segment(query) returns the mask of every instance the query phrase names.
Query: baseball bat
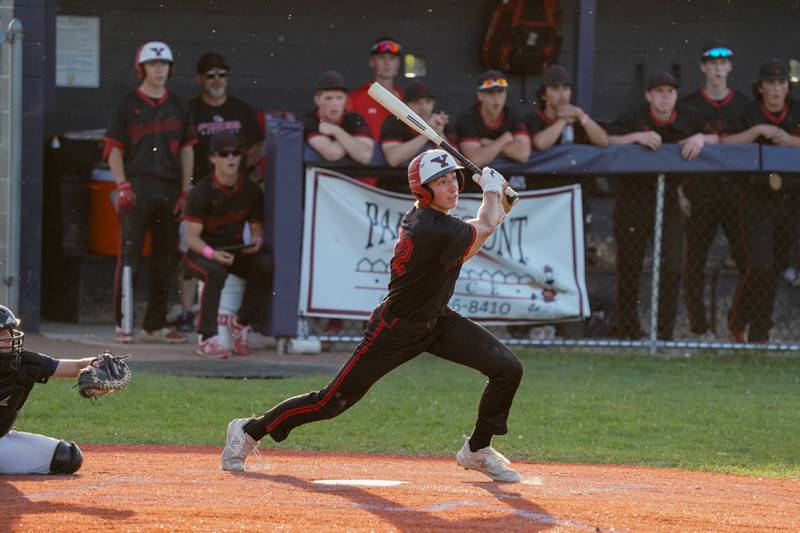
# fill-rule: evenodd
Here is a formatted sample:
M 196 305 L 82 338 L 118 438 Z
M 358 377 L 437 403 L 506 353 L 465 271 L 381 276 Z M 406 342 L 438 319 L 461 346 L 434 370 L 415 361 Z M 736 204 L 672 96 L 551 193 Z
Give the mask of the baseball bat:
M 416 113 L 389 91 L 377 82 L 373 82 L 368 90 L 368 94 L 386 109 L 413 130 L 422 135 L 434 144 L 448 152 L 463 164 L 473 174 L 481 174 L 481 169 L 460 152 L 441 136 Z M 512 207 L 519 199 L 518 193 L 509 187 L 505 188 L 505 200 Z

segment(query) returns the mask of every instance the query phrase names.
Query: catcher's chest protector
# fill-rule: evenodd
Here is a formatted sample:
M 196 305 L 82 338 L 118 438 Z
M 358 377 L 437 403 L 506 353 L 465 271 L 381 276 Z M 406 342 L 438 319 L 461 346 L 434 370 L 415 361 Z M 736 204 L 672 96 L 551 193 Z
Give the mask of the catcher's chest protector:
M 36 365 L 32 368 L 27 364 L 23 363 L 15 373 L 0 379 L 0 436 L 5 435 L 12 427 L 19 413 L 26 401 L 36 381 L 36 375 L 35 368 L 41 368 Z

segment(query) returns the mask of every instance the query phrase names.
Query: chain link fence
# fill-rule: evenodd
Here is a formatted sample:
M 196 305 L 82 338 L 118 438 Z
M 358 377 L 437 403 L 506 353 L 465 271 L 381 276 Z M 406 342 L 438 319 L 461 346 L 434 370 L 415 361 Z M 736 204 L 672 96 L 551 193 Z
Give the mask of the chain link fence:
M 592 316 L 580 322 L 489 327 L 495 335 L 509 345 L 599 348 L 637 348 L 654 352 L 665 349 L 749 349 L 783 351 L 800 349 L 800 283 L 797 239 L 800 198 L 770 186 L 770 176 L 701 174 L 694 177 L 667 175 L 574 178 L 547 176 L 515 177 L 516 184 L 532 190 L 580 182 L 584 197 L 585 245 L 587 280 Z M 302 317 L 300 334 L 323 341 L 323 347 L 349 351 L 363 334 L 364 321 Z M 400 171 L 368 171 L 382 188 L 405 192 L 405 179 Z

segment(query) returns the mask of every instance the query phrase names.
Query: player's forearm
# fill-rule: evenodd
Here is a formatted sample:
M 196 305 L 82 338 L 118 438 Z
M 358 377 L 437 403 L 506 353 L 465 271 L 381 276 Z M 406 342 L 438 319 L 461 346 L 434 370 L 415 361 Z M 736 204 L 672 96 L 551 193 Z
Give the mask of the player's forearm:
M 567 122 L 562 119 L 558 119 L 556 122 L 544 129 L 535 133 L 532 140 L 533 146 L 536 150 L 545 150 L 555 145 L 562 133 Z
M 81 369 L 91 364 L 94 358 L 90 357 L 89 358 L 75 359 L 59 359 L 56 370 L 53 375 L 54 377 L 63 378 L 76 378 Z
M 371 160 L 373 155 L 374 143 L 371 139 L 359 138 L 354 137 L 346 133 L 337 136 L 337 140 L 341 143 L 348 155 L 354 160 L 364 165 L 368 164 Z
M 760 131 L 757 127 L 753 127 L 738 133 L 723 136 L 719 141 L 723 144 L 746 144 L 755 142 L 760 135 Z
M 345 148 L 337 141 L 325 136 L 318 136 L 311 138 L 307 143 L 325 159 L 329 161 L 336 161 L 342 159 L 346 154 Z
M 382 146 L 385 158 L 388 164 L 393 167 L 399 166 L 409 160 L 420 152 L 428 140 L 421 135 L 402 143 L 387 143 Z
M 465 156 L 479 167 L 485 166 L 495 159 L 500 153 L 505 143 L 494 142 L 485 146 L 482 146 L 478 143 L 463 143 L 460 147 Z
M 638 132 L 631 133 L 622 135 L 608 135 L 608 145 L 622 145 L 633 144 L 637 142 Z
M 191 186 L 191 180 L 194 169 L 194 151 L 193 146 L 184 146 L 180 152 L 182 179 L 182 191 L 188 191 Z
M 720 143 L 720 139 L 719 135 L 715 134 L 703 134 L 703 140 L 704 144 L 718 144 Z
M 601 147 L 605 147 L 609 145 L 609 137 L 606 131 L 598 124 L 593 120 L 587 116 L 581 123 L 581 124 L 589 139 L 592 145 Z
M 502 205 L 501 199 L 499 194 L 495 192 L 484 192 L 482 203 L 478 210 L 476 218 L 467 222 L 475 227 L 476 233 L 476 238 L 466 256 L 465 261 L 476 255 L 485 242 L 502 222 L 505 215 Z
M 514 137 L 514 141 L 505 146 L 501 151 L 502 155 L 509 159 L 510 159 L 520 162 L 527 162 L 530 156 L 531 148 L 530 140 L 526 136 L 518 135 Z
M 119 184 L 127 180 L 124 167 L 124 159 L 122 151 L 114 146 L 111 151 L 108 157 L 108 164 L 117 184 Z

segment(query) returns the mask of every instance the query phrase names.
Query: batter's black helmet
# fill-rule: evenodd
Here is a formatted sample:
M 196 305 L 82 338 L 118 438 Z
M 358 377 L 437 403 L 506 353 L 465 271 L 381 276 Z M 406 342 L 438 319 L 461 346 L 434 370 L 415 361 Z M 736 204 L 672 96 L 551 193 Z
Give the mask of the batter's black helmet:
M 23 344 L 24 333 L 19 329 L 21 323 L 7 307 L 0 305 L 0 371 L 4 371 L 15 370 L 19 367 Z

